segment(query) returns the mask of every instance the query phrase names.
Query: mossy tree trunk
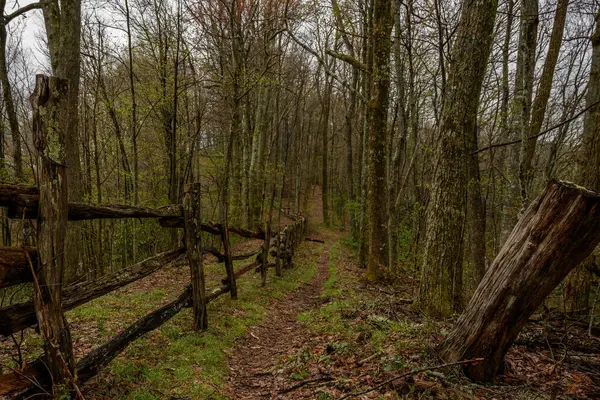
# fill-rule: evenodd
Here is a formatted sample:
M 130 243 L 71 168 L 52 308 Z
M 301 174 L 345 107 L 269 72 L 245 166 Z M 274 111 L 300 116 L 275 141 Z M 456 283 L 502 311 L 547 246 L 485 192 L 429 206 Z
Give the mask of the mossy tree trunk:
M 368 243 L 369 247 L 367 276 L 367 280 L 375 280 L 384 274 L 388 267 L 387 203 L 386 149 L 387 143 L 387 122 L 389 102 L 391 34 L 393 25 L 392 6 L 392 0 L 374 0 L 373 5 L 373 23 L 371 31 L 373 58 L 373 64 L 371 76 L 371 96 L 367 105 L 369 120 L 368 160 L 369 164 L 367 181 Z
M 461 310 L 463 302 L 462 284 L 463 248 L 467 204 L 466 202 L 470 169 L 477 167 L 468 163 L 474 162 L 471 154 L 476 141 L 476 127 L 479 98 L 488 58 L 491 48 L 497 4 L 496 0 L 487 0 L 477 2 L 463 1 L 461 16 L 451 53 L 451 60 L 444 104 L 438 130 L 439 139 L 434 152 L 435 164 L 430 203 L 427 212 L 427 231 L 418 304 L 424 311 L 432 315 L 449 315 L 454 312 Z

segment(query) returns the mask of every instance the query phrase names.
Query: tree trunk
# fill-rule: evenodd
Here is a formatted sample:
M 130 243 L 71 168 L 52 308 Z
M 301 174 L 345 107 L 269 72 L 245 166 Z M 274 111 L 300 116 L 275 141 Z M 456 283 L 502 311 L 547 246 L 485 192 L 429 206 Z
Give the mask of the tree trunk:
M 54 75 L 69 80 L 69 89 L 66 104 L 68 111 L 67 125 L 65 129 L 65 160 L 67 167 L 69 200 L 77 202 L 83 200 L 83 188 L 81 174 L 78 127 L 79 123 L 78 112 L 78 107 L 80 80 L 80 66 L 81 62 L 80 49 L 81 25 L 81 0 L 51 0 L 44 3 L 43 12 L 51 65 Z M 82 235 L 80 228 L 77 224 L 71 224 L 67 233 L 65 253 L 65 270 L 67 282 L 75 280 L 80 262 L 80 255 L 77 250 L 80 246 L 79 242 Z
M 431 199 L 427 211 L 427 231 L 420 289 L 418 302 L 420 307 L 429 314 L 446 316 L 461 309 L 463 304 L 462 277 L 464 233 L 466 221 L 466 202 L 468 187 L 469 170 L 478 166 L 468 166 L 472 159 L 472 147 L 476 137 L 476 124 L 479 98 L 491 45 L 497 5 L 496 0 L 487 0 L 478 2 L 463 1 L 461 16 L 453 46 L 444 106 L 442 111 L 438 142 L 434 155 L 436 161 L 432 187 Z
M 502 370 L 504 356 L 531 314 L 538 308 L 543 301 L 577 264 L 590 254 L 600 240 L 600 196 L 581 187 L 552 180 L 545 190 L 527 209 L 477 289 L 466 310 L 440 349 L 442 357 L 449 362 L 465 359 L 484 358 L 480 363 L 465 367 L 466 374 L 472 379 L 486 381 L 490 379 Z
M 10 128 L 13 148 L 13 158 L 15 170 L 15 176 L 18 181 L 24 180 L 23 171 L 21 147 L 21 134 L 13 99 L 11 85 L 9 81 L 6 54 L 7 37 L 6 22 L 0 20 L 0 82 L 2 86 L 2 95 Z M 6 0 L 0 0 L 0 11 L 5 12 Z
M 506 176 L 508 180 L 505 214 L 503 218 L 503 231 L 502 244 L 506 239 L 516 223 L 519 215 L 524 209 L 526 194 L 520 191 L 522 179 L 519 173 L 520 159 L 529 135 L 529 124 L 531 109 L 537 40 L 537 35 L 539 19 L 538 10 L 538 0 L 523 0 L 521 6 L 520 26 L 515 79 L 515 90 L 511 118 L 511 140 L 522 140 L 521 150 L 517 147 L 509 149 L 508 163 Z
M 532 106 L 531 117 L 531 121 L 529 125 L 528 137 L 536 136 L 540 133 L 544 119 L 545 113 L 552 87 L 554 73 L 561 47 L 563 36 L 569 0 L 558 0 L 549 46 L 535 99 Z M 523 152 L 521 156 L 520 175 L 521 192 L 525 195 L 524 202 L 526 203 L 531 191 L 531 186 L 533 178 L 532 164 L 536 148 L 537 138 L 524 141 Z
M 579 182 L 592 190 L 600 191 L 600 103 L 600 57 L 600 11 L 597 12 L 595 29 L 592 39 L 592 59 L 588 86 L 586 96 L 586 107 L 591 107 L 585 114 L 582 143 L 583 152 L 580 153 L 577 162 L 579 169 Z M 565 312 L 579 312 L 584 311 L 588 308 L 589 294 L 591 287 L 591 279 L 590 272 L 585 268 L 585 264 L 595 262 L 590 257 L 569 276 L 565 283 L 564 298 Z
M 368 239 L 369 248 L 368 259 L 368 267 L 366 276 L 368 280 L 375 280 L 381 277 L 388 268 L 387 199 L 386 153 L 387 121 L 389 102 L 391 39 L 393 23 L 391 0 L 375 0 L 373 4 L 373 23 L 371 34 L 373 57 L 373 66 L 371 72 L 371 97 L 367 105 L 369 116 L 369 130 L 368 153 L 369 164 L 367 185 Z
M 321 110 L 320 131 L 322 147 L 321 146 L 322 156 L 322 167 L 321 171 L 322 181 L 322 205 L 323 223 L 328 227 L 330 223 L 329 203 L 328 164 L 328 154 L 330 111 L 331 96 L 333 84 L 332 80 L 326 74 L 325 79 L 325 84 L 324 93 L 321 100 Z

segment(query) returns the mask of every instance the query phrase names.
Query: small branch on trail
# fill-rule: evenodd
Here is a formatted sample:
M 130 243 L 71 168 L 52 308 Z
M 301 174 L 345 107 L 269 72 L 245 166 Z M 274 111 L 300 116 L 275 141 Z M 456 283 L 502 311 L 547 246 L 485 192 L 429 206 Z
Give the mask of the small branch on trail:
M 372 360 L 381 355 L 382 355 L 383 352 L 379 351 L 370 356 L 356 362 L 357 365 L 360 366 Z
M 417 369 L 412 370 L 402 374 L 398 375 L 379 384 L 369 389 L 362 391 L 356 392 L 352 392 L 342 396 L 337 400 L 342 400 L 347 398 L 354 397 L 366 394 L 376 390 L 389 384 L 401 378 L 417 374 L 423 372 L 427 371 L 440 369 L 452 366 L 461 365 L 472 365 L 484 360 L 481 358 L 475 358 L 477 359 L 466 360 L 438 365 L 434 366 Z
M 307 241 L 321 243 L 325 244 L 325 241 L 320 239 L 308 238 L 308 237 L 303 240 Z
M 307 379 L 297 383 L 278 392 L 280 394 L 284 394 L 298 389 L 309 384 L 314 383 L 321 382 L 325 382 L 334 380 L 335 379 L 330 376 L 322 376 L 322 377 Z

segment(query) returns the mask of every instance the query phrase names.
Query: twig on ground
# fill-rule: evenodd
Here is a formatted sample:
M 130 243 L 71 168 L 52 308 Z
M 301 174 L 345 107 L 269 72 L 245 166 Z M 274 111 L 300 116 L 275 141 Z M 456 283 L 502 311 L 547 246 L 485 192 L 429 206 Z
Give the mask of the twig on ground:
M 348 398 L 363 395 L 369 393 L 387 385 L 394 381 L 404 377 L 414 375 L 418 373 L 432 370 L 441 369 L 447 367 L 459 365 L 464 365 L 475 364 L 478 362 L 483 361 L 483 358 L 475 358 L 477 359 L 466 360 L 444 364 L 412 370 L 402 374 L 398 375 L 379 384 L 366 390 L 356 392 L 352 392 L 342 396 L 337 400 L 342 400 Z
M 380 350 L 372 355 L 364 359 L 360 360 L 355 363 L 359 366 L 360 366 L 370 361 L 378 356 L 380 356 L 382 353 Z
M 279 391 L 279 394 L 283 394 L 288 393 L 295 390 L 307 385 L 311 383 L 321 382 L 326 381 L 330 381 L 334 379 L 330 376 L 320 376 L 322 377 L 313 378 L 304 380 L 296 384 L 289 387 L 283 389 Z

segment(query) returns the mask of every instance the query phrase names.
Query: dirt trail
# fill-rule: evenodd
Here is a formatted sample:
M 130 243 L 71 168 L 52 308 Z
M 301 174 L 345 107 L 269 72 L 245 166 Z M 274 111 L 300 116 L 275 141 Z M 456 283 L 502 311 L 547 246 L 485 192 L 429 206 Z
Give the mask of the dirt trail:
M 297 322 L 298 314 L 323 304 L 320 295 L 324 283 L 328 278 L 328 270 L 329 250 L 334 241 L 329 240 L 326 244 L 319 260 L 316 273 L 311 281 L 302 285 L 283 299 L 272 303 L 269 313 L 260 325 L 249 328 L 244 337 L 240 338 L 229 360 L 229 373 L 228 383 L 231 399 L 290 399 L 295 398 L 293 394 L 287 395 L 278 393 L 289 385 L 289 381 L 283 376 L 275 371 L 278 361 L 283 357 L 302 347 L 310 334 L 304 325 Z

